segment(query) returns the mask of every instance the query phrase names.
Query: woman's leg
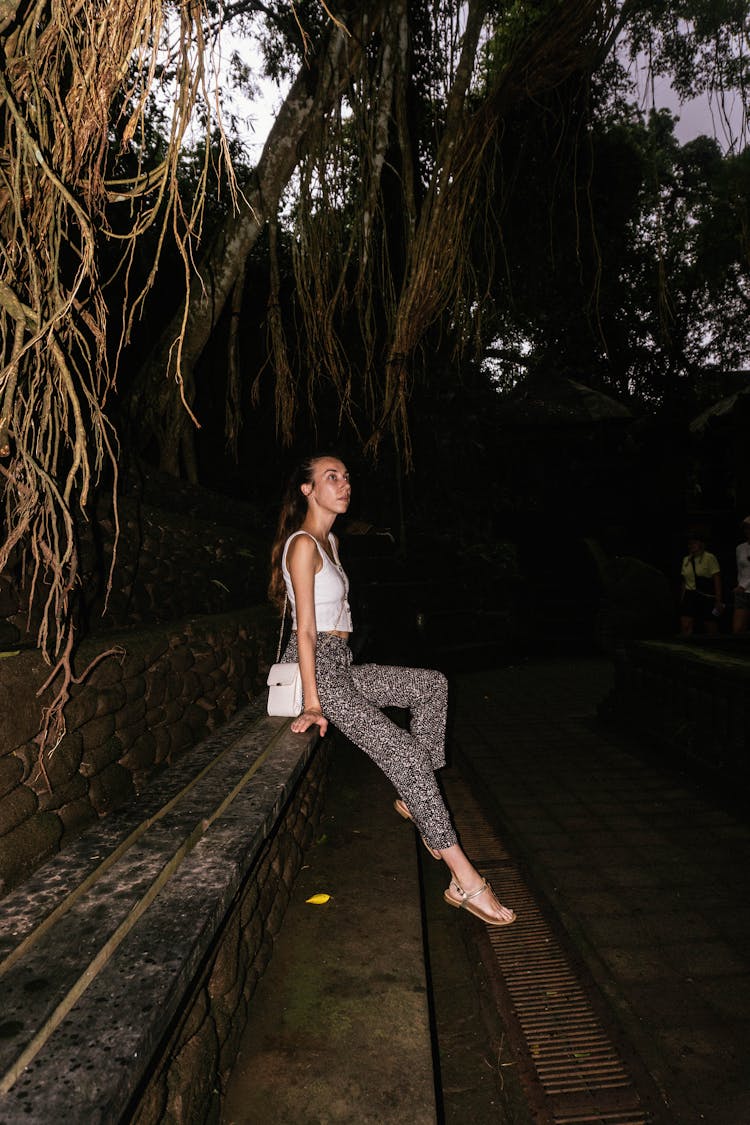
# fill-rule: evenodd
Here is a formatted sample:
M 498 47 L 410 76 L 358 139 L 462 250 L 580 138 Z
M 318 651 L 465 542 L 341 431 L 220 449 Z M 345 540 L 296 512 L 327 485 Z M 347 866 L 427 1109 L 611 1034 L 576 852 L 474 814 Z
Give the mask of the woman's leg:
M 448 696 L 448 683 L 446 677 L 438 670 L 366 664 L 352 666 L 350 670 L 353 682 L 365 698 L 378 707 L 391 706 L 408 709 L 410 713 L 409 730 L 418 745 L 427 751 L 434 771 L 445 766 L 445 737 Z
M 444 740 L 447 685 L 441 673 L 373 665 L 351 668 L 335 658 L 333 646 L 324 644 L 316 656 L 318 690 L 323 711 L 339 730 L 372 759 L 389 779 L 405 802 L 419 830 L 431 848 L 441 850 L 456 845 L 457 838 L 435 777 L 433 761 L 444 765 Z M 388 705 L 413 708 L 412 730 L 402 729 L 382 712 L 381 707 Z
M 466 856 L 459 844 L 434 773 L 433 760 L 444 763 L 444 738 L 447 703 L 447 682 L 442 674 L 428 670 L 372 665 L 351 668 L 351 653 L 347 646 L 324 640 L 316 652 L 316 670 L 320 700 L 326 717 L 379 766 L 405 801 L 419 830 L 430 847 L 439 850 L 453 877 L 444 897 L 454 905 L 465 907 L 490 924 L 506 925 L 515 919 L 514 912 L 501 904 Z M 412 711 L 411 732 L 404 731 L 381 712 L 380 706 L 408 706 Z M 290 645 L 285 659 L 296 659 L 296 646 Z

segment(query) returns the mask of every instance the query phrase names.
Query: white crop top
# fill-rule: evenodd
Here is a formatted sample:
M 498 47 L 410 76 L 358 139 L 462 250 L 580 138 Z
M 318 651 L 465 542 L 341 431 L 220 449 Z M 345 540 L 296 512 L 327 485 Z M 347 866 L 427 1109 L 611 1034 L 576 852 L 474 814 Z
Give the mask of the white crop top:
M 334 536 L 329 535 L 329 543 L 335 564 L 314 537 L 310 535 L 317 547 L 323 562 L 322 569 L 314 576 L 314 591 L 316 626 L 319 633 L 337 630 L 352 632 L 352 618 L 348 600 L 349 580 L 340 563 Z M 296 606 L 292 583 L 286 562 L 289 545 L 296 536 L 310 533 L 299 530 L 289 537 L 285 543 L 282 555 L 282 572 L 292 613 L 292 628 L 297 629 Z

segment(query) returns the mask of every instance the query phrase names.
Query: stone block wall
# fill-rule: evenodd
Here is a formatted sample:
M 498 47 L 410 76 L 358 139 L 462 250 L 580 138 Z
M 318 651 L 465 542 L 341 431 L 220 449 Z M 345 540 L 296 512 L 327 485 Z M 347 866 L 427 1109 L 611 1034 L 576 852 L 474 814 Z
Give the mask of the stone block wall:
M 83 644 L 76 663 L 79 671 L 105 647 L 113 650 L 80 685 L 75 685 L 65 710 L 66 734 L 41 760 L 36 739 L 43 702 L 35 694 L 48 672 L 37 652 L 21 652 L 0 661 L 0 895 L 6 892 L 91 823 L 139 794 L 155 770 L 164 769 L 227 719 L 260 690 L 275 652 L 277 620 L 270 607 L 259 606 L 223 615 L 184 619 L 147 630 L 110 634 Z
M 275 831 L 268 838 L 257 862 L 242 887 L 183 1009 L 180 1017 L 144 1089 L 135 1097 L 129 1119 L 136 1125 L 183 1125 L 187 1122 L 219 1123 L 222 1091 L 235 1060 L 255 988 L 268 963 L 304 853 L 315 838 L 322 812 L 328 751 L 320 747 L 297 786 Z
M 134 505 L 125 501 L 121 505 L 121 531 L 111 592 L 105 606 L 104 588 L 93 589 L 93 575 L 106 573 L 113 550 L 114 522 L 110 515 L 98 521 L 98 551 L 90 537 L 82 562 L 90 580 L 88 618 L 92 630 L 168 620 L 194 613 L 214 614 L 263 601 L 267 569 L 267 544 L 256 544 L 247 531 L 186 515 L 174 516 L 158 509 Z
M 644 641 L 619 649 L 615 657 L 615 682 L 612 692 L 601 708 L 601 717 L 637 735 L 656 747 L 662 746 L 671 754 L 691 761 L 713 773 L 747 777 L 750 772 L 750 659 L 728 643 L 703 647 L 696 644 Z
M 239 528 L 185 514 L 177 515 L 122 499 L 119 512 L 120 532 L 111 589 L 107 597 L 106 583 L 114 547 L 115 520 L 108 508 L 87 522 L 79 522 L 82 586 L 79 609 L 84 633 L 96 635 L 116 629 L 163 622 L 193 614 L 218 614 L 264 601 L 268 566 L 268 543 L 253 536 L 249 528 Z M 0 579 L 0 645 L 11 646 L 15 637 L 26 643 L 35 644 L 42 605 L 36 604 L 28 616 L 27 594 L 20 575 L 11 568 Z

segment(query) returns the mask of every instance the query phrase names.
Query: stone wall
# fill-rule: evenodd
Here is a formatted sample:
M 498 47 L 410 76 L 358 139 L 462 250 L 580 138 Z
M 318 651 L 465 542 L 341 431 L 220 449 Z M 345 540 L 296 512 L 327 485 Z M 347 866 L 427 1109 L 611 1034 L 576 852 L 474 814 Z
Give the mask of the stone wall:
M 113 653 L 99 663 L 81 685 L 75 685 L 65 710 L 66 734 L 41 760 L 36 736 L 44 701 L 35 696 L 48 671 L 37 652 L 19 652 L 0 661 L 0 894 L 6 892 L 91 823 L 137 795 L 155 771 L 166 767 L 234 713 L 261 689 L 275 650 L 277 621 L 271 608 L 262 606 L 213 617 L 189 618 L 138 632 L 111 633 L 82 645 L 76 663 L 79 670 L 106 647 Z
M 136 798 L 150 782 L 259 693 L 275 653 L 279 617 L 263 603 L 267 564 L 265 538 L 255 541 L 248 529 L 261 526 L 241 506 L 187 490 L 166 500 L 151 481 L 136 501 L 125 496 L 120 511 L 123 531 L 108 605 L 101 576 L 112 553 L 114 523 L 110 512 L 100 512 L 82 532 L 83 591 L 81 622 L 88 637 L 75 656 L 78 673 L 106 653 L 72 691 L 64 712 L 66 728 L 61 741 L 41 758 L 37 738 L 42 707 L 51 700 L 35 693 L 50 671 L 32 648 L 36 622 L 26 623 L 20 576 L 10 568 L 0 583 L 0 895 L 12 889 L 95 821 Z M 124 1118 L 139 1124 L 218 1121 L 222 1083 L 233 1065 L 254 989 L 267 964 L 306 848 L 315 836 L 322 806 L 327 751 L 308 746 L 309 761 L 290 745 L 288 753 L 304 772 L 280 788 L 272 776 L 284 762 L 276 745 L 270 775 L 258 789 L 274 802 L 273 820 L 259 821 L 248 862 L 253 864 L 223 922 L 219 922 L 237 884 L 238 872 L 207 932 L 208 952 L 200 947 L 180 983 L 178 1015 L 164 1036 L 176 1005 L 166 1008 L 152 1042 L 162 1043 Z M 92 837 L 89 833 L 52 863 L 62 864 Z M 128 1056 L 139 1060 L 138 1082 L 150 1049 Z M 293 785 L 294 789 L 277 823 L 276 811 Z M 199 961 L 201 967 L 180 1003 L 185 979 L 189 982 Z M 158 781 L 146 803 L 159 798 Z M 12 894 L 6 904 L 16 918 Z
M 108 508 L 90 520 L 78 523 L 82 588 L 78 606 L 84 633 L 96 635 L 116 629 L 167 621 L 191 614 L 217 614 L 265 601 L 268 543 L 253 536 L 248 528 L 240 528 L 186 514 L 176 515 L 124 499 L 120 503 L 116 562 L 109 594 L 106 587 L 114 546 L 115 519 Z M 26 594 L 20 574 L 11 567 L 0 579 L 0 644 L 10 647 L 15 639 L 35 644 L 42 605 L 35 605 L 29 618 Z
M 158 509 L 134 505 L 125 501 L 121 505 L 121 531 L 111 592 L 105 606 L 103 583 L 95 589 L 93 575 L 107 573 L 113 547 L 114 525 L 111 515 L 101 519 L 97 528 L 97 543 L 90 537 L 82 562 L 89 579 L 88 616 L 92 630 L 168 620 L 194 613 L 214 614 L 263 601 L 267 570 L 267 543 L 259 544 L 245 531 L 213 521 L 200 520 L 188 515 L 175 516 Z
M 321 746 L 297 786 L 274 833 L 268 837 L 257 862 L 240 891 L 184 1007 L 181 1016 L 144 1088 L 134 1099 L 132 1113 L 126 1117 L 136 1125 L 178 1125 L 219 1122 L 222 1091 L 237 1054 L 254 990 L 268 963 L 304 853 L 315 838 L 323 806 L 327 753 Z
M 750 770 L 750 651 L 732 643 L 733 637 L 710 644 L 648 641 L 634 643 L 615 654 L 615 686 L 601 709 L 601 717 L 637 735 L 655 747 L 661 746 L 671 754 L 684 758 L 713 773 L 746 778 Z

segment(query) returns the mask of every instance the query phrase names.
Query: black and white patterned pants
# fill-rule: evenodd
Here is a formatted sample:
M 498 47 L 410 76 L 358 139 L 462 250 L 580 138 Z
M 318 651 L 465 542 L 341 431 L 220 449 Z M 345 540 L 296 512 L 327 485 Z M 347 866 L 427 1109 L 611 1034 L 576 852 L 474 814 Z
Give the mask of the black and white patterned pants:
M 316 680 L 323 713 L 340 731 L 372 759 L 391 782 L 408 807 L 420 833 L 431 848 L 442 849 L 455 845 L 457 837 L 435 777 L 435 771 L 445 765 L 445 735 L 448 687 L 446 678 L 438 671 L 371 664 L 353 665 L 351 651 L 345 639 L 319 632 L 316 650 Z M 403 729 L 391 721 L 380 709 L 386 706 L 408 708 L 410 713 L 409 730 Z M 284 662 L 298 661 L 297 635 L 293 632 L 282 658 Z

